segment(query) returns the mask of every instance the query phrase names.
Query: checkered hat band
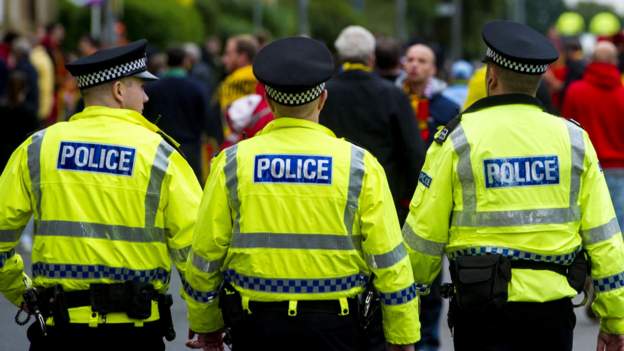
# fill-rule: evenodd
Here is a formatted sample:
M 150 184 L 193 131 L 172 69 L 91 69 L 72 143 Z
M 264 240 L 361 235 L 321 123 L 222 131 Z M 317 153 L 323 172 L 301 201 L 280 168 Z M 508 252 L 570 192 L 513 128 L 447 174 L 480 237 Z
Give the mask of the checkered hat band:
M 280 91 L 273 88 L 267 85 L 265 86 L 267 95 L 273 100 L 280 104 L 290 106 L 296 106 L 305 104 L 310 102 L 316 99 L 320 96 L 323 91 L 325 87 L 325 83 L 321 83 L 321 84 L 308 90 L 302 92 L 294 93 L 289 93 Z
M 76 78 L 79 88 L 83 89 L 116 79 L 122 77 L 128 76 L 132 74 L 144 71 L 147 69 L 145 57 L 135 60 L 99 71 L 83 75 L 77 76 Z
M 485 55 L 495 63 L 507 69 L 517 72 L 521 73 L 534 74 L 540 74 L 545 73 L 548 67 L 548 64 L 532 64 L 517 62 L 503 56 L 499 54 L 492 49 L 488 47 Z

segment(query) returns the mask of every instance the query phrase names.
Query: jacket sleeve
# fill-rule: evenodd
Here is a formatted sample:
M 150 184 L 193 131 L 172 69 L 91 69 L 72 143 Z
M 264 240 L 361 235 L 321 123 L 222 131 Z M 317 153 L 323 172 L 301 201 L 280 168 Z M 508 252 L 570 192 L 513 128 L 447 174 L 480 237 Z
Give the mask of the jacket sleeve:
M 410 205 L 410 212 L 403 228 L 403 236 L 407 245 L 416 285 L 419 287 L 419 291 L 424 294 L 428 293 L 431 284 L 441 269 L 442 256 L 448 240 L 449 224 L 453 207 L 453 158 L 454 152 L 451 145 L 451 141 L 447 140 L 443 145 L 434 144 L 429 148 L 423 169 L 419 177 L 419 182 Z
M 23 300 L 22 296 L 25 290 L 30 284 L 30 280 L 24 271 L 24 264 L 20 255 L 13 250 L 18 244 L 23 230 L 32 214 L 32 206 L 30 188 L 30 176 L 28 170 L 28 148 L 31 143 L 29 139 L 14 151 L 0 178 L 0 226 L 0 291 L 12 304 L 19 305 Z
M 396 137 L 400 146 L 399 152 L 403 155 L 403 159 L 400 163 L 404 169 L 403 179 L 406 183 L 399 200 L 408 200 L 412 195 L 416 186 L 419 173 L 425 159 L 425 149 L 424 142 L 420 136 L 420 132 L 415 119 L 415 114 L 409 101 L 405 95 L 397 87 L 396 91 L 397 109 L 395 118 L 398 125 L 398 130 L 400 134 Z
M 228 250 L 232 232 L 232 216 L 228 199 L 224 169 L 226 158 L 224 150 L 212 162 L 211 171 L 204 190 L 204 194 L 199 207 L 199 214 L 196 224 L 191 251 L 187 261 L 185 293 L 185 298 L 188 304 L 189 323 L 191 330 L 202 333 L 216 331 L 222 329 L 224 324 L 221 312 L 218 306 L 218 290 L 223 278 L 222 277 L 221 267 Z
M 362 249 L 367 262 L 375 277 L 374 284 L 381 297 L 384 334 L 389 343 L 402 345 L 414 343 L 420 339 L 420 325 L 418 317 L 418 301 L 413 283 L 411 268 L 400 232 L 400 228 L 391 195 L 383 169 L 373 157 L 366 153 L 365 162 L 365 173 L 360 201 L 360 220 L 362 236 Z
M 584 165 L 584 171 L 581 182 L 580 204 L 581 208 L 581 232 L 584 247 L 588 252 L 591 259 L 591 274 L 596 295 L 592 308 L 601 320 L 600 329 L 606 333 L 624 335 L 624 246 L 620 229 L 618 224 L 604 177 L 599 165 L 596 153 L 586 133 L 584 133 L 584 143 L 587 149 Z
M 193 231 L 202 192 L 201 187 L 191 167 L 181 155 L 177 152 L 173 152 L 170 157 L 170 164 L 168 170 L 169 175 L 168 188 L 166 192 L 168 195 L 167 204 L 164 210 L 165 227 L 167 234 L 167 244 L 172 261 L 180 274 L 181 279 L 184 286 L 185 278 L 186 262 L 190 251 L 193 235 Z

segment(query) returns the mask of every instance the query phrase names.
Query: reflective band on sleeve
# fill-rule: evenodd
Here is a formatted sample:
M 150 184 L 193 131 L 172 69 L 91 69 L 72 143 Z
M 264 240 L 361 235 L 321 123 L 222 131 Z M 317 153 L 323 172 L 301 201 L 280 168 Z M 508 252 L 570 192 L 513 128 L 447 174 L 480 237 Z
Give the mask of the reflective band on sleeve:
M 182 264 L 186 262 L 191 249 L 191 246 L 187 246 L 179 249 L 169 248 L 169 250 L 170 256 L 173 261 L 178 264 Z
M 384 254 L 376 255 L 366 255 L 367 262 L 371 268 L 376 269 L 386 268 L 392 266 L 402 260 L 407 255 L 407 251 L 402 241 L 392 250 Z
M 457 172 L 462 188 L 462 193 L 463 211 L 467 213 L 475 213 L 476 209 L 476 193 L 473 173 L 470 156 L 470 146 L 468 142 L 462 126 L 461 125 L 451 133 L 451 138 L 455 151 L 459 158 L 457 166 Z
M 472 227 L 481 226 L 493 227 L 541 224 L 555 224 L 572 222 L 580 219 L 580 208 L 576 206 L 573 208 L 559 208 L 506 211 L 475 212 L 453 211 L 452 224 L 456 226 Z
M 584 167 L 585 147 L 583 137 L 583 132 L 581 128 L 566 120 L 566 125 L 568 129 L 571 146 L 571 170 L 570 187 L 569 204 L 570 208 L 576 208 L 580 189 L 580 180 Z
M 122 267 L 113 267 L 101 265 L 56 264 L 52 264 L 37 262 L 32 265 L 33 276 L 40 276 L 50 278 L 87 279 L 109 279 L 117 281 L 136 281 L 148 283 L 155 280 L 159 280 L 168 285 L 170 278 L 170 272 L 163 268 L 158 268 L 150 270 L 134 270 Z
M 15 242 L 18 241 L 25 227 L 20 227 L 22 228 L 14 229 L 0 229 L 0 242 L 9 243 Z
M 364 158 L 365 153 L 363 149 L 354 145 L 351 145 L 351 158 L 349 176 L 349 185 L 344 215 L 344 223 L 348 234 L 352 233 L 355 216 L 357 212 L 365 169 Z
M 210 273 L 218 271 L 222 265 L 223 259 L 218 260 L 214 261 L 210 261 L 202 257 L 194 252 L 191 252 L 192 257 L 191 261 L 192 261 L 193 266 L 202 272 L 206 273 Z
M 475 248 L 470 248 L 454 251 L 447 254 L 448 258 L 452 260 L 459 256 L 476 256 L 488 254 L 499 254 L 514 260 L 528 260 L 553 263 L 564 265 L 571 265 L 580 249 L 580 247 L 576 250 L 570 253 L 561 255 L 547 255 L 534 253 L 507 248 L 495 247 L 477 247 Z
M 614 275 L 599 279 L 593 279 L 593 284 L 596 291 L 600 292 L 604 292 L 620 288 L 624 286 L 624 271 Z
M 130 227 L 118 225 L 112 225 L 96 223 L 61 221 L 36 221 L 35 230 L 34 234 L 44 236 L 61 236 L 85 238 L 93 238 L 134 242 L 165 242 L 165 234 L 164 229 L 152 227 L 147 228 L 135 227 Z
M 14 256 L 15 252 L 12 248 L 11 250 L 4 252 L 0 252 L 0 269 L 4 267 L 5 262 L 9 259 Z
M 213 291 L 206 291 L 206 292 L 193 289 L 190 284 L 186 280 L 182 279 L 181 281 L 185 292 L 192 298 L 196 301 L 202 303 L 206 303 L 210 302 L 216 298 L 219 292 Z
M 237 161 L 237 149 L 238 145 L 233 145 L 225 150 L 226 154 L 226 162 L 224 169 L 226 180 L 226 185 L 229 194 L 230 204 L 234 212 L 235 218 L 234 217 L 232 232 L 236 233 L 240 231 L 240 203 L 238 195 Z
M 380 297 L 382 302 L 386 305 L 397 305 L 406 303 L 414 299 L 417 295 L 417 290 L 422 289 L 416 285 L 418 284 L 413 284 L 408 287 L 404 289 L 394 292 L 388 293 L 380 292 Z
M 618 223 L 617 218 L 613 217 L 610 221 L 603 225 L 589 229 L 581 231 L 584 245 L 595 243 L 609 239 L 620 232 L 620 228 Z
M 403 230 L 402 230 L 404 239 L 411 249 L 417 252 L 425 254 L 432 256 L 440 256 L 443 254 L 446 244 L 427 240 L 414 233 L 411 227 L 407 223 L 403 225 Z
M 315 249 L 338 250 L 352 250 L 356 249 L 354 241 L 351 237 L 341 234 L 336 235 L 332 234 L 301 234 L 279 233 L 233 233 L 232 240 L 230 246 L 234 248 L 269 248 L 292 249 Z M 360 236 L 353 236 L 360 239 Z
M 41 215 L 41 188 L 40 181 L 41 167 L 40 160 L 43 136 L 44 136 L 46 130 L 44 129 L 32 135 L 31 139 L 31 143 L 28 147 L 27 151 L 28 155 L 28 165 L 33 196 L 35 200 L 36 206 L 35 210 L 36 212 L 36 217 Z
M 294 294 L 305 293 L 309 294 L 345 291 L 358 287 L 364 286 L 367 280 L 366 276 L 359 274 L 337 278 L 323 279 L 301 279 L 279 278 L 271 279 L 247 276 L 239 274 L 233 270 L 228 270 L 225 274 L 225 279 L 245 289 L 264 292 L 275 293 L 290 293 Z
M 162 183 L 169 165 L 169 157 L 174 150 L 166 141 L 162 140 L 158 146 L 154 160 L 151 169 L 145 200 L 145 227 L 151 227 L 155 226 L 155 222 L 161 196 Z

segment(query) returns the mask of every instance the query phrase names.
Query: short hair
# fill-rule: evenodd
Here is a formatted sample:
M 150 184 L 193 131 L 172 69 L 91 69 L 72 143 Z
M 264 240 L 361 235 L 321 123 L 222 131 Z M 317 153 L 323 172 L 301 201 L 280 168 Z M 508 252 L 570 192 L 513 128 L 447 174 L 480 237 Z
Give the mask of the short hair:
M 520 73 L 507 69 L 490 62 L 490 67 L 495 66 L 499 82 L 506 93 L 521 93 L 535 96 L 537 90 L 542 76 L 540 75 L 536 75 Z
M 258 40 L 254 37 L 247 34 L 239 35 L 229 38 L 235 42 L 235 46 L 237 53 L 246 55 L 248 57 L 249 61 L 253 61 L 254 58 L 259 49 Z
M 201 59 L 202 53 L 201 55 L 201 50 L 198 45 L 192 42 L 188 42 L 183 45 L 183 48 L 187 55 L 189 55 L 193 60 L 198 61 Z
M 354 26 L 348 26 L 342 30 L 334 43 L 334 45 L 341 60 L 346 61 L 366 62 L 372 54 L 373 55 L 375 48 L 375 39 L 371 32 L 364 27 L 352 25 Z
M 376 40 L 375 50 L 376 66 L 380 69 L 384 70 L 388 69 L 392 69 L 400 65 L 401 51 L 401 47 L 399 41 L 393 38 L 389 37 L 381 37 Z
M 186 52 L 182 49 L 178 47 L 174 47 L 167 50 L 167 65 L 170 67 L 179 67 L 183 65 L 185 57 L 187 56 Z

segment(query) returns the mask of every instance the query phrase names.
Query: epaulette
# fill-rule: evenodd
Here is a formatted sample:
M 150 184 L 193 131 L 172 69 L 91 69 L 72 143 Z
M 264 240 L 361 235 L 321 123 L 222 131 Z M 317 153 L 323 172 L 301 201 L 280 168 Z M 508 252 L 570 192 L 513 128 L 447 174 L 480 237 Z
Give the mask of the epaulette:
M 460 113 L 446 124 L 439 132 L 435 135 L 434 140 L 437 144 L 442 145 L 448 137 L 453 130 L 460 124 L 462 116 L 462 114 Z
M 157 133 L 158 134 L 174 149 L 184 157 L 186 158 L 180 147 L 180 144 L 174 139 L 173 138 L 162 131 L 158 130 Z

